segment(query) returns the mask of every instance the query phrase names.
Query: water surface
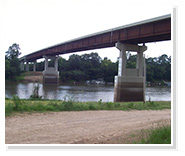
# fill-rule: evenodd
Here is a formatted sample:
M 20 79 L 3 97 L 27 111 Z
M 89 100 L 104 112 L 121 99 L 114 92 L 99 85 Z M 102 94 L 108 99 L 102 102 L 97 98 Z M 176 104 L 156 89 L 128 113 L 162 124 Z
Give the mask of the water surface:
M 98 101 L 101 99 L 105 102 L 113 102 L 114 96 L 114 86 L 112 85 L 94 85 L 96 84 L 85 85 L 87 84 L 79 85 L 59 84 L 58 86 L 47 86 L 40 84 L 39 83 L 40 88 L 39 89 L 39 95 L 43 97 L 45 99 L 53 99 L 64 100 L 64 98 L 69 97 L 73 100 L 76 101 Z M 29 96 L 33 94 L 34 83 L 22 83 L 10 82 L 6 82 L 5 89 L 5 93 L 6 97 L 12 98 L 13 94 L 18 96 L 22 99 L 27 99 L 31 97 Z M 153 101 L 171 101 L 171 88 L 169 87 L 147 87 L 146 90 L 146 95 L 145 97 L 148 102 L 149 98 Z

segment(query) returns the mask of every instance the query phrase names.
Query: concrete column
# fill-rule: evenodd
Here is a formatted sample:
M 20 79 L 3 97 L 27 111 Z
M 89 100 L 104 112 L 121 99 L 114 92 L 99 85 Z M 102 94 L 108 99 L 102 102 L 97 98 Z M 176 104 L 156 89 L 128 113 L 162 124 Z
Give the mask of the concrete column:
M 33 71 L 36 72 L 36 61 L 34 61 L 33 67 Z
M 44 71 L 47 71 L 48 67 L 48 56 L 43 56 L 45 59 L 45 66 Z
M 143 52 L 148 48 L 145 46 L 141 46 L 129 44 L 124 44 L 119 42 L 117 43 L 116 44 L 116 49 L 117 47 L 120 51 L 119 66 L 118 72 L 118 76 L 115 76 L 115 82 L 114 86 L 115 90 L 114 99 L 115 102 L 134 101 L 145 101 L 145 78 L 143 69 L 144 67 L 143 63 L 144 65 Z M 136 69 L 126 69 L 126 51 L 130 51 L 137 52 L 137 58 Z
M 120 43 L 119 41 L 117 44 L 116 42 L 116 49 L 117 47 L 120 51 L 120 54 L 118 68 L 118 76 L 125 76 L 126 72 L 125 74 L 126 69 L 125 71 L 126 67 L 126 49 L 125 45 Z
M 121 76 L 125 76 L 126 75 L 126 71 L 125 73 L 126 69 L 125 71 L 126 67 L 126 61 L 127 63 L 126 58 L 126 52 L 127 51 L 124 50 L 120 51 L 120 54 L 118 68 L 118 75 Z
M 139 55 L 138 57 L 139 59 L 138 60 L 139 64 L 138 62 L 139 75 L 140 77 L 143 76 L 144 76 L 143 73 L 143 67 L 144 69 L 143 62 L 144 64 L 143 59 L 143 52 L 139 52 L 138 55 Z
M 57 72 L 58 70 L 58 59 L 60 58 L 56 57 L 55 58 L 54 63 L 54 67 Z
M 136 61 L 136 69 L 139 69 L 139 54 L 137 52 Z
M 27 61 L 26 64 L 26 71 L 29 71 L 29 61 Z
M 140 70 L 139 71 L 139 76 L 144 76 L 144 59 L 143 54 L 145 50 L 146 52 L 147 48 L 146 46 L 140 46 L 138 51 L 137 56 L 136 69 Z

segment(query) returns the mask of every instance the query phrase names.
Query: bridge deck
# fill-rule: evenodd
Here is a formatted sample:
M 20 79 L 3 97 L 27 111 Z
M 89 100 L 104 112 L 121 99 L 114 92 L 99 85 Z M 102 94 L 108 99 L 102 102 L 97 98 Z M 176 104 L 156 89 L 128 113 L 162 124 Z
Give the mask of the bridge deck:
M 31 61 L 42 58 L 44 54 L 45 55 L 57 55 L 75 52 L 78 52 L 88 50 L 104 48 L 109 47 L 114 47 L 116 42 L 131 43 L 135 44 L 140 43 L 144 43 L 162 41 L 171 39 L 171 15 L 167 15 L 163 16 L 147 20 L 131 24 L 115 28 L 100 32 L 85 36 L 78 38 L 65 42 L 49 47 L 40 50 L 25 56 L 22 59 L 26 57 L 26 60 Z

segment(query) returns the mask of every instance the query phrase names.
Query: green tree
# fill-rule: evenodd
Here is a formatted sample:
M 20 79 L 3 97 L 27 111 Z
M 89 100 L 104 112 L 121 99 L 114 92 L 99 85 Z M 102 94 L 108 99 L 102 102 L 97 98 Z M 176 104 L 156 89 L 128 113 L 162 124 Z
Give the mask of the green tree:
M 100 56 L 96 53 L 92 53 L 90 54 L 86 54 L 80 55 L 74 54 L 69 57 L 69 60 L 63 59 L 65 58 L 60 57 L 58 61 L 58 67 L 60 74 L 61 80 L 65 82 L 66 81 L 80 81 L 82 82 L 86 80 L 90 80 L 95 79 L 102 78 L 107 82 L 114 82 L 114 78 L 118 73 L 118 60 L 117 62 L 113 62 L 109 59 L 106 57 L 102 60 Z M 147 81 L 155 82 L 156 81 L 160 81 L 164 80 L 169 81 L 171 80 L 171 58 L 164 54 L 158 57 L 154 57 L 154 58 L 151 57 L 146 59 L 147 76 L 146 77 Z M 133 55 L 129 54 L 129 56 L 127 60 L 127 68 L 136 68 L 136 61 L 137 55 Z M 37 64 L 37 69 L 41 71 L 43 71 L 44 67 L 44 62 L 41 62 Z M 10 74 L 10 70 L 8 70 L 10 67 L 10 63 L 7 59 L 6 64 L 6 75 Z
M 67 69 L 67 60 L 61 57 L 59 57 L 58 64 L 58 68 L 60 72 L 62 71 L 66 71 Z
M 86 76 L 87 74 L 87 79 L 95 79 L 100 78 L 101 70 L 100 71 L 101 61 L 101 57 L 97 54 L 99 53 L 95 53 L 93 52 L 89 54 L 85 54 L 81 56 L 81 64 L 80 69 L 85 72 Z
M 81 56 L 77 55 L 78 54 L 74 54 L 70 56 L 68 62 L 68 68 L 67 66 L 68 70 L 80 70 L 81 65 L 82 61 L 81 60 Z
M 169 57 L 165 54 L 162 55 L 158 57 L 151 58 L 151 57 L 147 59 L 146 58 L 147 76 L 146 74 L 147 81 L 151 81 L 152 82 L 156 81 L 160 81 L 164 80 L 171 81 L 171 57 Z
M 162 80 L 165 80 L 170 81 L 171 79 L 171 57 L 169 57 L 165 54 L 161 55 L 158 59 L 158 63 L 161 67 L 163 71 Z
M 111 60 L 106 57 L 105 57 L 103 61 L 102 59 L 101 66 L 102 76 L 105 81 L 108 82 L 114 82 L 114 78 L 116 74 L 117 76 L 118 70 L 118 65 L 117 63 L 113 63 Z
M 11 45 L 6 53 L 5 51 L 5 78 L 8 79 L 14 79 L 18 76 L 20 75 L 20 63 L 18 57 L 21 53 L 19 52 L 20 48 L 18 44 L 14 43 L 12 46 Z
M 127 64 L 126 67 L 129 68 L 136 68 L 136 61 L 137 55 L 131 55 L 129 52 L 128 56 L 129 55 L 127 60 Z
M 5 62 L 5 76 L 6 78 L 10 77 L 10 61 L 6 59 Z
M 19 51 L 20 49 L 19 44 L 14 43 L 13 45 L 12 43 L 12 47 L 11 45 L 6 53 L 5 58 L 9 60 L 11 60 L 15 58 L 19 58 L 18 57 L 21 53 Z
M 101 61 L 101 57 L 96 53 L 93 53 L 89 54 L 84 54 L 80 56 L 81 55 L 74 54 L 70 56 L 68 61 L 64 61 L 64 60 L 61 62 L 65 68 L 63 68 L 61 72 L 61 76 L 62 80 L 70 80 L 71 77 L 71 79 L 76 81 L 80 79 L 80 81 L 91 79 L 95 79 L 99 78 L 99 76 L 101 72 L 100 67 Z M 75 75 L 73 76 L 72 77 L 72 72 Z M 64 65 L 64 64 L 68 64 L 66 65 Z
M 71 71 L 66 71 L 61 73 L 61 79 L 64 81 L 72 81 L 70 80 L 74 81 L 81 82 L 86 80 L 86 75 L 83 71 L 79 70 L 69 70 Z

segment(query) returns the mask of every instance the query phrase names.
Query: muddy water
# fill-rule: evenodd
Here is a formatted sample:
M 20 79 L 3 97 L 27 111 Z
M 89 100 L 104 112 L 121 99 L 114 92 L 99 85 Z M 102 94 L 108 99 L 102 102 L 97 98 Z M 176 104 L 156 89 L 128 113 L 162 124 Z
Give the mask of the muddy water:
M 82 84 L 84 85 L 78 85 L 60 84 L 57 86 L 44 86 L 41 84 L 39 84 L 40 88 L 39 89 L 39 95 L 43 97 L 45 99 L 58 99 L 62 100 L 66 97 L 71 97 L 69 98 L 75 101 L 98 101 L 101 99 L 105 102 L 112 102 L 114 98 L 114 86 L 112 85 L 88 85 Z M 6 82 L 5 89 L 5 95 L 10 98 L 14 95 L 16 95 L 23 99 L 25 99 L 29 98 L 33 91 L 34 85 L 34 83 L 22 83 L 10 82 Z M 170 101 L 171 99 L 171 88 L 169 87 L 149 87 L 147 88 L 146 89 L 146 101 L 150 100 L 149 99 L 149 98 L 153 101 Z

